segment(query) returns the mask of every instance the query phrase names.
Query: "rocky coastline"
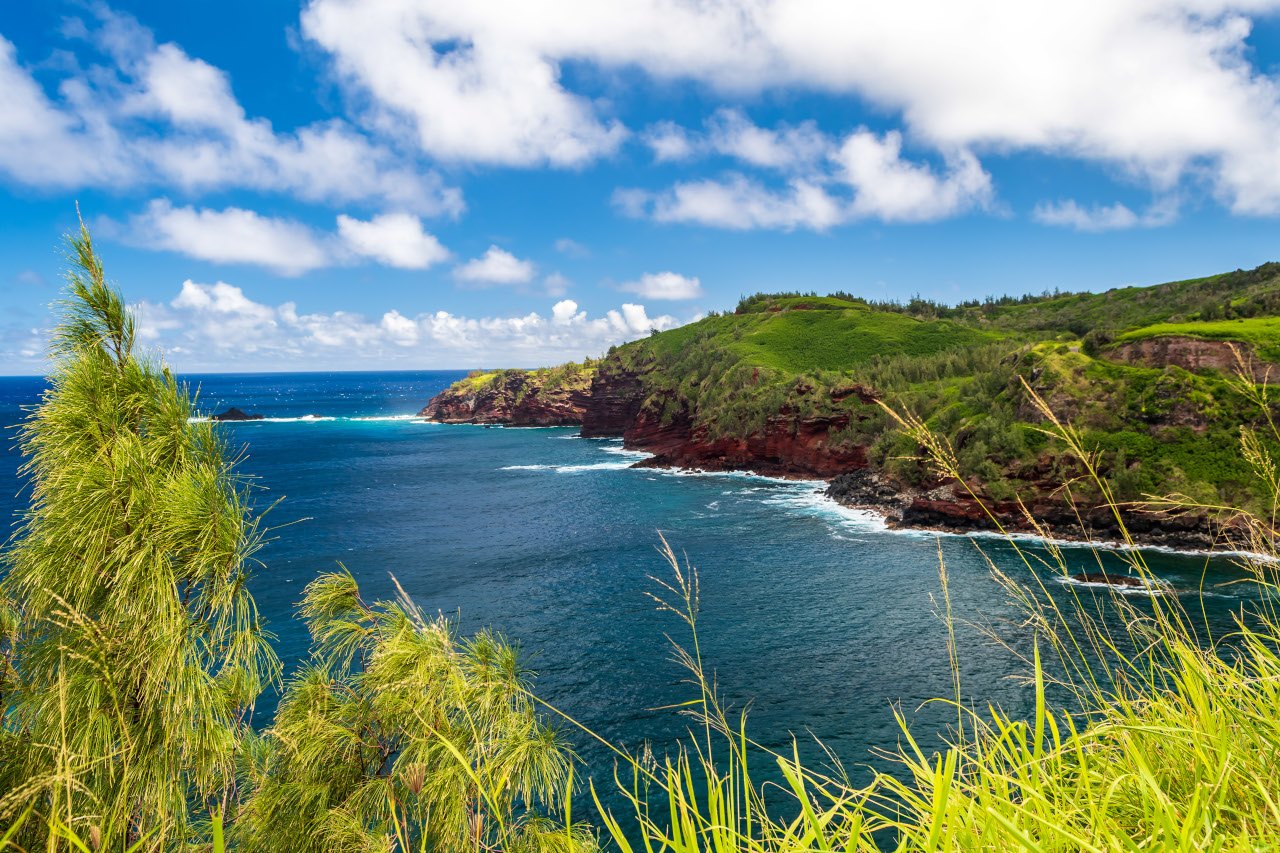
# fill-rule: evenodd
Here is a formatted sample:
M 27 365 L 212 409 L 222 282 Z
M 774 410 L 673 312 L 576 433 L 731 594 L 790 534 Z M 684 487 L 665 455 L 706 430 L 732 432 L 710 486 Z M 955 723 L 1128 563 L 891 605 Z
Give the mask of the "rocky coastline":
M 843 506 L 873 511 L 881 515 L 891 529 L 927 530 L 959 534 L 997 531 L 1047 537 L 1055 540 L 1117 544 L 1123 541 L 1120 525 L 1112 508 L 1078 501 L 1072 505 L 1060 494 L 1043 494 L 1025 503 L 992 500 L 979 494 L 976 498 L 963 483 L 951 478 L 926 482 L 917 487 L 902 487 L 876 471 L 865 469 L 843 473 L 830 481 L 825 494 Z M 1120 514 L 1129 535 L 1138 546 L 1198 552 L 1224 548 L 1220 529 L 1203 513 L 1178 513 L 1123 509 Z
M 1070 541 L 1115 543 L 1123 537 L 1112 509 L 1079 503 L 1071 505 L 1048 484 L 1025 507 L 1041 528 L 1038 532 L 1017 501 L 998 501 L 970 493 L 963 483 L 947 479 L 905 487 L 870 466 L 866 447 L 832 442 L 830 436 L 849 424 L 849 414 L 805 419 L 783 409 L 768 419 L 760 430 L 747 437 L 713 437 L 682 408 L 664 418 L 665 401 L 648 397 L 640 374 L 603 370 L 578 386 L 545 389 L 536 380 L 510 370 L 480 389 L 451 388 L 431 399 L 418 415 L 442 423 L 518 426 L 579 426 L 584 437 L 622 437 L 625 448 L 654 454 L 636 467 L 693 469 L 712 471 L 745 471 L 769 477 L 827 480 L 826 495 L 842 505 L 879 513 L 893 529 L 931 530 L 959 534 L 998 530 L 993 515 L 1007 531 Z M 1219 529 L 1204 515 L 1126 511 L 1122 518 L 1136 545 L 1202 552 L 1223 546 Z M 874 391 L 859 386 L 849 390 L 867 404 L 875 401 Z

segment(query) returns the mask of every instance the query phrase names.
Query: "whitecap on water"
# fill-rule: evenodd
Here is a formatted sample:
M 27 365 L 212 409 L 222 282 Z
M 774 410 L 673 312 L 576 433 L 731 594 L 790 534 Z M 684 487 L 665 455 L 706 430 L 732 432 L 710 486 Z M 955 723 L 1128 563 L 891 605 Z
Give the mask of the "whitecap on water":
M 621 470 L 631 467 L 631 462 L 602 462 L 598 463 L 565 465 L 556 465 L 544 464 L 504 466 L 498 470 L 550 470 L 559 473 L 574 473 L 597 470 Z
M 1122 586 L 1100 582 L 1086 581 L 1077 580 L 1070 577 L 1055 576 L 1054 580 L 1061 584 L 1071 586 L 1108 589 L 1122 595 L 1144 595 L 1149 597 L 1179 594 L 1169 583 L 1158 580 L 1154 583 L 1146 582 L 1141 586 Z
M 802 485 L 792 489 L 778 490 L 763 499 L 763 503 L 781 507 L 786 510 L 836 523 L 843 527 L 850 527 L 863 530 L 886 530 L 885 518 L 873 511 L 846 507 L 827 496 L 824 492 L 815 490 L 814 485 L 825 486 L 822 481 L 802 481 Z

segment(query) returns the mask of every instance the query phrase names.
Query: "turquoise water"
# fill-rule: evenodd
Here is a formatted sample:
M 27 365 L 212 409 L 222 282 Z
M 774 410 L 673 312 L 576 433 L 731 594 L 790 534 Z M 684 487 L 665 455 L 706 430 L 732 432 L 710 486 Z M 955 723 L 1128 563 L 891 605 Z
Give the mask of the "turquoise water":
M 664 635 L 684 640 L 681 623 L 646 596 L 665 569 L 655 549 L 660 532 L 697 567 L 701 584 L 700 644 L 725 698 L 737 707 L 751 706 L 751 730 L 759 742 L 776 747 L 819 736 L 850 769 L 873 761 L 871 749 L 894 747 L 898 733 L 891 709 L 901 705 L 923 745 L 933 745 L 954 714 L 943 705 L 920 703 L 952 693 L 944 626 L 940 621 L 939 547 L 950 574 L 953 609 L 965 620 L 1016 618 L 974 544 L 979 543 L 1012 577 L 1031 580 L 1006 544 L 990 539 L 889 532 L 872 516 L 842 509 L 820 496 L 822 484 L 774 481 L 743 475 L 675 474 L 627 467 L 642 455 L 624 452 L 617 440 L 581 440 L 572 429 L 490 429 L 426 424 L 411 416 L 461 372 L 196 377 L 205 411 L 237 406 L 273 420 L 225 425 L 233 440 L 249 450 L 243 469 L 259 477 L 262 503 L 285 499 L 268 517 L 276 529 L 251 584 L 260 609 L 280 638 L 278 649 L 288 665 L 306 653 L 307 638 L 292 612 L 310 578 L 343 562 L 371 597 L 391 597 L 393 575 L 424 609 L 458 615 L 465 631 L 492 625 L 530 651 L 539 694 L 612 741 L 634 747 L 649 739 L 658 755 L 684 731 L 689 719 L 659 708 L 694 697 Z M 962 627 L 959 637 L 962 690 L 982 707 L 991 701 L 1019 715 L 1031 708 L 1030 690 L 1005 677 L 1019 668 L 1010 653 Z M 1179 590 L 1195 589 L 1205 571 L 1210 586 L 1237 576 L 1225 561 L 1156 553 L 1152 565 Z M 9 427 L 41 391 L 39 379 L 0 379 L 0 418 Z M 0 511 L 9 519 L 23 507 L 10 440 L 0 461 Z M 1211 626 L 1224 631 L 1244 585 L 1216 590 L 1206 601 Z M 575 738 L 591 770 L 608 772 L 608 756 L 584 736 Z M 1089 549 L 1069 548 L 1068 557 L 1081 571 L 1097 566 Z M 1009 625 L 1002 632 L 1017 648 L 1030 649 L 1027 631 Z M 270 722 L 270 702 L 259 709 L 259 724 Z

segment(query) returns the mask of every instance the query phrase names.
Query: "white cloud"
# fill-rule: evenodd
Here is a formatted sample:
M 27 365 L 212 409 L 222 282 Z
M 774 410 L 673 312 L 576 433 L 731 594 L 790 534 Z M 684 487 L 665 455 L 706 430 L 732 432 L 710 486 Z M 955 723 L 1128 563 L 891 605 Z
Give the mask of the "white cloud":
M 341 77 L 370 94 L 385 114 L 406 122 L 423 150 L 440 159 L 515 165 L 577 166 L 615 150 L 627 134 L 620 122 L 599 119 L 589 99 L 568 91 L 558 82 L 558 65 L 505 25 L 525 17 L 523 6 L 492 7 L 489 16 L 477 8 L 468 11 L 460 4 L 440 17 L 427 7 L 409 3 L 313 2 L 302 11 L 302 32 L 332 53 Z M 452 15 L 463 18 L 460 27 L 445 19 Z
M 405 213 L 381 214 L 366 222 L 343 214 L 337 215 L 337 233 L 323 233 L 295 220 L 265 216 L 251 210 L 230 207 L 220 210 L 173 205 L 168 199 L 155 199 L 142 213 L 132 216 L 123 230 L 115 222 L 103 221 L 110 231 L 121 231 L 125 242 L 142 247 L 179 252 L 188 256 L 216 263 L 239 263 L 263 266 L 285 276 L 295 276 L 315 269 L 370 260 L 386 266 L 407 269 L 425 269 L 451 256 L 435 237 L 425 231 L 419 218 Z
M 491 245 L 482 257 L 473 259 L 455 268 L 453 274 L 457 280 L 476 285 L 501 284 L 523 284 L 532 280 L 536 271 L 534 263 L 528 260 L 522 260 L 495 245 Z
M 569 238 L 560 238 L 555 241 L 554 248 L 559 252 L 573 258 L 582 258 L 589 257 L 591 253 L 587 247 Z
M 847 137 L 834 157 L 841 169 L 841 176 L 853 189 L 855 194 L 849 213 L 852 218 L 874 218 L 886 221 L 924 221 L 935 220 L 988 204 L 992 196 L 991 178 L 970 153 L 962 151 L 950 156 L 946 175 L 939 177 L 929 167 L 901 160 L 901 135 L 891 131 L 882 138 L 866 130 L 860 130 Z
M 614 194 L 614 203 L 626 216 L 650 216 L 658 222 L 693 223 L 733 229 L 772 228 L 788 230 L 800 227 L 822 230 L 845 221 L 846 216 L 839 202 L 820 187 L 803 180 L 794 180 L 783 190 L 771 190 L 741 175 L 731 175 L 723 180 L 710 179 L 679 183 L 663 193 L 654 194 L 641 190 L 622 190 Z
M 1094 232 L 1127 229 L 1135 227 L 1153 227 L 1166 224 L 1177 218 L 1177 205 L 1175 200 L 1166 200 L 1153 205 L 1140 215 L 1123 204 L 1082 206 L 1073 199 L 1054 202 L 1042 202 L 1035 207 L 1032 216 L 1036 221 L 1047 225 L 1069 227 L 1079 231 Z
M 575 317 L 585 317 L 585 314 L 579 314 L 578 309 L 578 304 L 570 298 L 556 303 L 553 307 L 553 322 L 559 325 L 566 325 L 573 321 Z
M 313 0 L 303 13 L 303 33 L 330 53 L 345 83 L 372 100 L 371 122 L 397 118 L 409 127 L 423 150 L 436 156 L 481 162 L 579 164 L 615 151 L 622 133 L 603 103 L 566 88 L 562 68 L 582 63 L 605 73 L 637 70 L 660 82 L 691 82 L 737 97 L 798 91 L 858 99 L 896 117 L 912 143 L 947 155 L 1032 151 L 1107 164 L 1162 193 L 1184 181 L 1202 181 L 1237 214 L 1280 214 L 1280 85 L 1251 63 L 1250 18 L 1276 10 L 1273 0 L 1091 0 L 1059 5 L 1001 0 L 867 4 L 833 0 L 759 0 L 749 3 L 694 3 L 681 0 L 638 0 L 624 4 L 576 0 L 476 3 L 463 0 Z M 647 134 L 659 157 L 674 158 L 684 153 L 677 128 Z M 739 155 L 758 163 L 778 159 L 770 139 L 740 138 Z
M 126 15 L 94 5 L 95 27 L 73 26 L 109 56 L 111 64 L 72 68 L 58 83 L 54 100 L 18 60 L 15 46 L 0 36 L 0 172 L 25 185 L 63 189 L 91 187 L 114 189 L 161 185 L 197 192 L 239 188 L 278 193 L 318 202 L 373 200 L 426 215 L 461 213 L 462 193 L 445 185 L 437 173 L 400 157 L 341 120 L 318 122 L 289 133 L 276 133 L 267 119 L 249 117 L 235 98 L 226 73 L 186 53 L 175 44 L 156 44 L 151 32 Z
M 480 363 L 526 365 L 556 363 L 643 336 L 652 328 L 665 329 L 680 325 L 671 315 L 650 316 L 643 305 L 626 303 L 593 319 L 570 298 L 555 303 L 546 315 L 535 312 L 517 316 L 472 318 L 441 310 L 410 316 L 392 308 L 376 319 L 346 311 L 300 313 L 294 302 L 273 306 L 251 300 L 240 288 L 223 282 L 204 284 L 188 280 L 168 303 L 146 301 L 134 306 L 140 340 L 148 346 L 162 348 L 173 366 L 181 371 L 249 365 L 259 369 L 305 366 L 309 369 L 348 367 L 354 363 L 387 366 L 402 364 L 436 367 L 461 367 Z
M 266 266 L 284 275 L 296 275 L 330 264 L 329 252 L 309 227 L 295 221 L 262 216 L 254 211 L 231 207 L 220 211 L 190 207 L 175 207 L 166 199 L 158 199 L 151 202 L 144 212 L 131 218 L 127 240 L 149 248 L 176 251 L 198 259 L 220 263 L 244 263 Z
M 669 300 L 684 300 L 697 298 L 704 295 L 698 277 L 688 277 L 669 271 L 656 273 L 645 273 L 639 280 L 620 284 L 619 289 L 635 293 L 646 299 Z
M 685 161 L 696 155 L 700 146 L 699 142 L 689 132 L 672 121 L 664 120 L 651 125 L 642 137 L 645 144 L 649 146 L 653 153 L 654 160 L 659 163 Z
M 744 162 L 786 173 L 804 173 L 788 179 L 785 189 L 771 189 L 756 180 L 734 173 L 718 179 L 679 182 L 659 194 L 635 188 L 617 190 L 612 201 L 624 215 L 739 229 L 762 228 L 823 230 L 838 224 L 869 219 L 891 222 L 932 221 L 990 205 L 994 194 L 991 179 L 972 154 L 961 150 L 946 158 L 946 170 L 940 174 L 927 164 L 901 158 L 902 137 L 895 130 L 879 136 L 863 128 L 851 133 L 838 145 L 811 126 L 770 130 L 753 126 L 740 113 L 723 113 L 707 144 Z
M 795 126 L 783 124 L 776 129 L 758 127 L 739 110 L 721 109 L 709 120 L 706 144 L 713 151 L 759 167 L 785 171 L 810 170 L 827 158 L 832 148 L 832 141 L 811 121 Z
M 351 250 L 362 256 L 374 259 L 385 265 L 405 269 L 426 269 L 449 258 L 450 254 L 434 235 L 426 232 L 418 218 L 407 213 L 390 213 L 377 216 L 366 222 L 342 214 L 337 217 L 338 234 Z

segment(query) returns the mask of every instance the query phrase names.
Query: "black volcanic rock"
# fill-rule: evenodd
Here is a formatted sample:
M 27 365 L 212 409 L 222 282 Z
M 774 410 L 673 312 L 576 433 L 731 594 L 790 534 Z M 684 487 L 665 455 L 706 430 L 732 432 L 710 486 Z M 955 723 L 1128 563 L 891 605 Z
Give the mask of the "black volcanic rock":
M 261 414 L 248 414 L 239 408 L 231 407 L 224 412 L 212 416 L 212 420 L 217 421 L 240 421 L 261 420 L 265 417 Z
M 1109 574 L 1101 571 L 1076 574 L 1070 577 L 1071 580 L 1080 583 L 1106 584 L 1112 586 L 1127 588 L 1145 588 L 1149 585 L 1142 578 L 1130 575 Z

